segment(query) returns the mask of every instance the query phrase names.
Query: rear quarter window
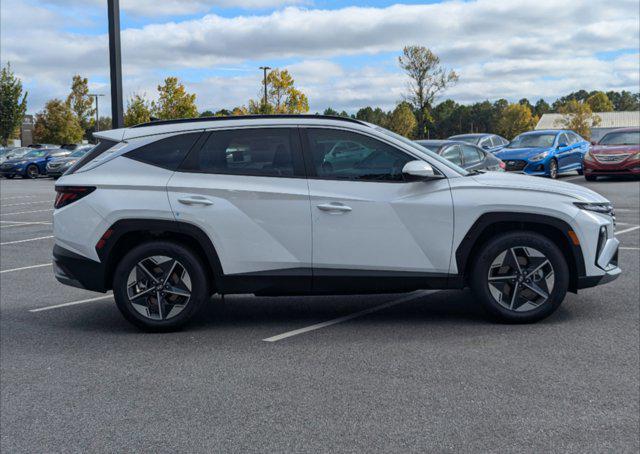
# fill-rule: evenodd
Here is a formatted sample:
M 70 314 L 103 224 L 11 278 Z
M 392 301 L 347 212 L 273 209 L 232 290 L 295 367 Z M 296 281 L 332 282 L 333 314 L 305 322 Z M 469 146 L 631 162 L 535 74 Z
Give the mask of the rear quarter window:
M 141 162 L 174 171 L 176 171 L 196 142 L 201 133 L 190 133 L 177 135 L 155 141 L 146 145 L 142 146 L 124 154 L 125 157 Z

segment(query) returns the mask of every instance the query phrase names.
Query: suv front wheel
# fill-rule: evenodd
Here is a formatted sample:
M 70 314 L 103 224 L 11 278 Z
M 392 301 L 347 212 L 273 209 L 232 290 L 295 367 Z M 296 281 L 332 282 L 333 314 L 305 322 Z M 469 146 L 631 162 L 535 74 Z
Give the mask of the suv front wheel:
M 552 314 L 561 304 L 567 291 L 569 280 L 569 269 L 565 258 L 560 249 L 548 238 L 533 232 L 525 231 L 504 234 L 490 240 L 482 246 L 474 262 L 470 278 L 471 288 L 489 314 L 500 321 L 511 323 L 528 323 L 540 320 Z
M 151 241 L 135 247 L 123 257 L 116 267 L 113 282 L 114 298 L 119 309 L 128 321 L 140 328 L 151 331 L 173 331 L 185 325 L 198 311 L 209 296 L 206 274 L 199 258 L 189 249 L 177 243 L 166 241 Z

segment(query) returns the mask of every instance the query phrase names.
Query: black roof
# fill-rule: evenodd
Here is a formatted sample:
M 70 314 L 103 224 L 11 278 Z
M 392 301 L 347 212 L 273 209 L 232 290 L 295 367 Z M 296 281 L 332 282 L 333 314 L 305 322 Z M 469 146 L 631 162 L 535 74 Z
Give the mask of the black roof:
M 230 116 L 203 117 L 166 120 L 153 119 L 149 122 L 136 125 L 132 128 L 151 126 L 194 122 L 213 121 L 238 120 L 267 119 L 297 118 L 314 119 L 326 119 L 350 122 L 363 125 L 367 123 L 356 119 L 346 117 L 323 115 L 293 114 L 278 114 L 276 115 L 252 115 Z

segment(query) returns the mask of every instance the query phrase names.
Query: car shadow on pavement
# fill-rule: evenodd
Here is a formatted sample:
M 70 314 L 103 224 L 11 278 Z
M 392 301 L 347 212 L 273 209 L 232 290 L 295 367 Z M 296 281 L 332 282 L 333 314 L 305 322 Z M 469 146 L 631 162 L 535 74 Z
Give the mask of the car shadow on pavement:
M 268 331 L 274 334 L 327 321 L 381 305 L 407 296 L 407 294 L 372 295 L 283 297 L 255 297 L 248 295 L 237 295 L 224 298 L 215 295 L 198 315 L 182 332 L 189 333 L 222 330 L 227 334 L 236 329 L 240 331 Z M 475 326 L 500 326 L 485 315 L 471 291 L 440 291 L 350 320 L 346 323 L 375 325 L 380 327 L 391 328 L 402 326 Z M 78 308 L 64 317 L 55 317 L 40 323 L 82 331 L 100 332 L 112 334 L 142 333 L 123 319 L 112 301 Z M 563 323 L 572 317 L 571 311 L 561 308 L 543 323 L 548 324 Z

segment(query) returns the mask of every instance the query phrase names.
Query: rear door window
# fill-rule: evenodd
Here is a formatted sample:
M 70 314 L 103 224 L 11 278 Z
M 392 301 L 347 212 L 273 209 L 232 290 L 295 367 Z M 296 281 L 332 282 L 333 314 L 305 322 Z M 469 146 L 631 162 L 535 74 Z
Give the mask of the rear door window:
M 474 147 L 467 145 L 460 145 L 462 152 L 465 166 L 470 165 L 476 164 L 480 162 L 484 159 L 484 155 L 478 150 Z
M 457 145 L 453 145 L 446 148 L 441 154 L 441 156 L 453 163 L 459 166 L 462 166 L 462 159 L 459 146 Z
M 124 154 L 124 156 L 141 162 L 170 170 L 177 170 L 180 165 L 199 137 L 202 133 L 193 133 L 181 134 L 161 139 L 145 145 Z

